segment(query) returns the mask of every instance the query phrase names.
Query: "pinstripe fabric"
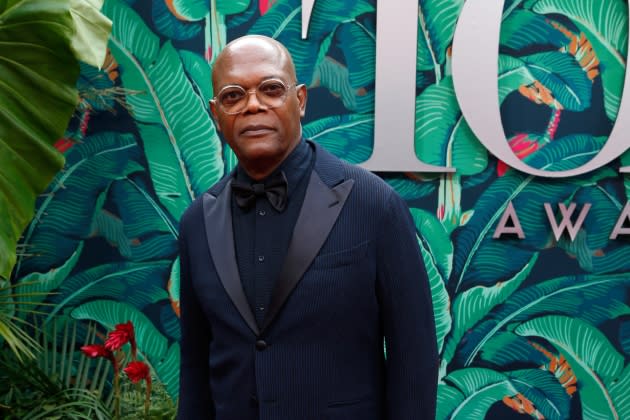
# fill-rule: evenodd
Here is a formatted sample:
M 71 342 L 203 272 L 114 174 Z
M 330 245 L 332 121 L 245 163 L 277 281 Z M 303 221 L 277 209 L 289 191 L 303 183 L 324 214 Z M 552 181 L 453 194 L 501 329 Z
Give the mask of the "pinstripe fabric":
M 217 274 L 206 240 L 214 232 L 204 230 L 203 210 L 199 199 L 184 214 L 180 225 L 182 356 L 179 419 L 254 420 L 408 420 L 433 419 L 435 410 L 437 354 L 429 287 L 420 256 L 412 222 L 404 202 L 379 178 L 359 168 L 343 163 L 317 146 L 315 170 L 325 184 L 332 187 L 347 179 L 354 179 L 354 185 L 326 241 L 262 338 L 257 337 L 247 325 L 226 292 Z M 226 184 L 224 180 L 210 190 L 216 196 Z M 383 356 L 383 336 L 387 340 L 387 361 Z M 256 341 L 263 339 L 267 345 L 264 349 L 256 347 Z

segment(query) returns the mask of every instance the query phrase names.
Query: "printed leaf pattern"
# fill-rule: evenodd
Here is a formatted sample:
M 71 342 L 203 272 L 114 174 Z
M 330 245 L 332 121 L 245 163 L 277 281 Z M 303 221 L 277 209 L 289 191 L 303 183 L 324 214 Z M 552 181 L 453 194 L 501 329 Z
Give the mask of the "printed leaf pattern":
M 36 216 L 22 234 L 11 281 L 18 291 L 42 293 L 28 305 L 44 312 L 50 322 L 64 316 L 97 322 L 103 329 L 131 320 L 136 326 L 140 351 L 175 402 L 179 391 L 179 260 L 177 254 L 178 222 L 185 208 L 238 163 L 232 150 L 219 138 L 208 109 L 213 61 L 227 42 L 245 33 L 268 35 L 284 43 L 293 55 L 299 82 L 307 85 L 309 101 L 302 134 L 346 161 L 359 164 L 371 156 L 373 144 L 377 8 L 382 0 L 316 0 L 307 39 L 301 39 L 301 1 L 172 0 L 145 2 L 106 0 L 102 11 L 114 21 L 107 59 L 102 71 L 81 63 L 81 106 L 56 149 L 65 155 L 66 165 L 36 202 Z M 629 195 L 630 183 L 616 169 L 629 164 L 628 156 L 583 176 L 559 179 L 534 178 L 510 168 L 487 152 L 470 130 L 457 103 L 451 73 L 452 37 L 464 0 L 419 0 L 414 151 L 425 163 L 458 168 L 455 174 L 417 173 L 377 173 L 409 203 L 431 291 L 440 355 L 437 419 L 530 418 L 563 419 L 630 419 L 630 248 L 624 235 L 613 241 L 609 236 Z M 602 148 L 616 118 L 626 69 L 628 8 L 624 0 L 505 0 L 502 19 L 497 80 L 506 141 L 518 158 L 534 167 L 553 171 L 577 168 L 592 159 Z M 543 205 L 574 202 L 578 211 L 589 202 L 592 206 L 575 239 L 553 237 Z M 515 208 L 526 238 L 492 237 L 509 202 Z M 18 314 L 26 300 L 17 296 L 3 309 Z

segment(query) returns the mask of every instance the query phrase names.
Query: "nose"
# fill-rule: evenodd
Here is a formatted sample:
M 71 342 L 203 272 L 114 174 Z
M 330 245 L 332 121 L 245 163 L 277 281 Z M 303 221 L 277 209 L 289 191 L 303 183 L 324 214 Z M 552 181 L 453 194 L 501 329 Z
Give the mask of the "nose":
M 263 108 L 267 109 L 264 104 L 260 101 L 257 95 L 257 89 L 251 89 L 246 92 L 247 94 L 245 110 L 243 112 L 255 113 L 259 111 Z

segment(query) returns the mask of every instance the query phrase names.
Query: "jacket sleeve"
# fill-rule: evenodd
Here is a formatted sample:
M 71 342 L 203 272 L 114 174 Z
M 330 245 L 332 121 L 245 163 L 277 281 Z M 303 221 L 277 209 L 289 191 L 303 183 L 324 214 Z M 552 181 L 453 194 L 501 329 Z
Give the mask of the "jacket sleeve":
M 382 326 L 385 338 L 386 352 L 386 411 L 388 420 L 433 420 L 435 416 L 437 392 L 438 355 L 431 294 L 426 270 L 421 256 L 414 224 L 407 205 L 393 190 L 384 217 L 381 223 L 377 255 L 379 293 Z
M 210 380 L 210 375 L 208 363 L 209 357 L 209 345 L 212 337 L 210 326 L 202 310 L 195 292 L 190 270 L 188 249 L 182 221 L 180 228 L 179 244 L 180 258 L 180 311 L 181 345 L 180 384 L 179 392 L 178 419 L 182 420 L 209 419 L 215 419 L 215 410 L 209 384 Z

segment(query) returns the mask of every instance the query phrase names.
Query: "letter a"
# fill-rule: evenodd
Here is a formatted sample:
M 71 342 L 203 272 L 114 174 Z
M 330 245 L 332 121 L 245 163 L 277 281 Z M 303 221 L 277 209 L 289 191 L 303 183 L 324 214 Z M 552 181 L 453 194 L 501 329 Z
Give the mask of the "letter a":
M 522 229 L 521 225 L 514 207 L 510 200 L 506 209 L 502 215 L 497 227 L 494 232 L 493 237 L 495 239 L 500 237 L 505 234 L 516 234 L 520 240 L 526 238 Z M 508 220 L 511 220 L 513 227 L 507 226 L 507 225 Z
M 630 202 L 626 202 L 626 203 L 609 238 L 613 240 L 617 238 L 619 235 L 626 235 L 630 234 L 630 228 L 624 228 L 623 226 L 626 221 L 630 218 Z

